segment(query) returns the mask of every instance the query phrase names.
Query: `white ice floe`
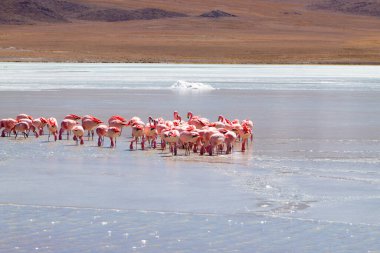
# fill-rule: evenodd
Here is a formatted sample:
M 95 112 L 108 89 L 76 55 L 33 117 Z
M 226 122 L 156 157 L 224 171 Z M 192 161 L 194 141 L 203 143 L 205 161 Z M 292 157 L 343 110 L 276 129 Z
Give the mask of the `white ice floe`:
M 178 81 L 174 83 L 171 87 L 172 89 L 191 90 L 214 90 L 215 88 L 208 84 L 206 84 L 198 82 L 190 82 L 182 80 L 178 80 Z

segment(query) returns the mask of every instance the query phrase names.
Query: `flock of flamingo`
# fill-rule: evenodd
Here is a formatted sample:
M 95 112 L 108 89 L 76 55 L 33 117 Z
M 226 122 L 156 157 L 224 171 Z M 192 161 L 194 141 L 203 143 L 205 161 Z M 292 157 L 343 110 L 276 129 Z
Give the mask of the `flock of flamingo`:
M 151 148 L 156 149 L 158 139 L 160 139 L 160 147 L 163 151 L 168 147 L 173 155 L 177 155 L 177 149 L 182 147 L 185 151 L 185 155 L 190 155 L 192 149 L 196 154 L 199 150 L 200 156 L 207 152 L 209 155 L 218 154 L 231 154 L 234 144 L 241 141 L 241 151 L 245 151 L 248 144 L 248 139 L 253 139 L 253 122 L 250 120 L 229 120 L 223 116 L 219 116 L 217 121 L 212 122 L 206 118 L 196 116 L 191 112 L 187 113 L 187 121 L 182 120 L 178 112 L 174 111 L 174 120 L 165 120 L 161 118 L 154 119 L 150 116 L 146 124 L 138 117 L 132 117 L 129 121 L 120 115 L 114 115 L 108 119 L 108 125 L 98 118 L 90 115 L 86 115 L 82 117 L 74 114 L 70 114 L 64 117 L 59 127 L 57 119 L 53 117 L 47 119 L 43 117 L 35 118 L 26 114 L 18 114 L 15 119 L 12 118 L 0 119 L 0 130 L 3 129 L 1 136 L 4 137 L 14 134 L 16 138 L 21 133 L 26 139 L 32 131 L 36 138 L 44 134 L 44 129 L 47 125 L 48 133 L 48 142 L 52 134 L 54 141 L 61 140 L 66 131 L 67 141 L 72 131 L 73 135 L 73 139 L 77 145 L 84 144 L 85 131 L 88 131 L 88 140 L 94 139 L 95 131 L 98 136 L 98 146 L 100 147 L 104 145 L 105 136 L 109 138 L 111 148 L 116 147 L 116 138 L 120 136 L 124 127 L 131 127 L 132 131 L 132 139 L 130 143 L 130 150 L 136 149 L 139 142 L 143 151 L 147 142 Z

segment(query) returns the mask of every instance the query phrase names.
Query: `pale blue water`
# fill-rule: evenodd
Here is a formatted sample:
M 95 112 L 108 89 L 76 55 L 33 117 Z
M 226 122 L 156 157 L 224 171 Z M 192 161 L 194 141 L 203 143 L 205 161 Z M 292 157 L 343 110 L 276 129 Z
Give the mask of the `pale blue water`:
M 2 63 L 0 70 L 0 118 L 11 117 L 23 112 L 37 116 L 54 116 L 61 120 L 67 113 L 92 114 L 106 120 L 110 115 L 120 114 L 128 118 L 137 115 L 145 120 L 149 116 L 170 118 L 175 109 L 183 116 L 189 110 L 215 121 L 220 113 L 232 118 L 251 118 L 255 124 L 255 138 L 247 153 L 240 153 L 238 145 L 231 156 L 201 157 L 197 155 L 172 157 L 169 153 L 152 150 L 129 152 L 129 130 L 124 132 L 116 149 L 108 149 L 108 139 L 104 148 L 97 148 L 95 142 L 86 141 L 84 146 L 75 146 L 73 140 L 47 143 L 47 136 L 26 139 L 0 138 L 0 252 L 245 252 L 380 252 L 380 174 L 380 113 L 379 66 L 294 66 L 105 64 L 64 64 Z M 169 88 L 177 79 L 209 84 L 217 89 L 191 92 Z
M 380 91 L 380 66 L 340 66 L 296 65 L 214 65 L 180 64 L 94 64 L 72 63 L 0 63 L 0 90 L 76 89 L 167 89 L 178 80 L 206 83 L 217 89 L 248 89 L 271 90 L 356 90 L 360 91 L 373 90 Z

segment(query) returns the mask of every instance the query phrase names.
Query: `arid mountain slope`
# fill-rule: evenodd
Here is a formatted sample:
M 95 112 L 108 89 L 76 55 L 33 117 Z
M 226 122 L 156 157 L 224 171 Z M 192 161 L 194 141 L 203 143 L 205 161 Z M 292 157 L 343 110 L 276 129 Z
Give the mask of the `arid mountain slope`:
M 155 0 L 35 0 L 2 0 L 0 11 L 0 43 L 0 61 L 67 61 L 90 62 L 185 62 L 208 63 L 317 63 L 380 64 L 380 18 L 366 13 L 352 13 L 330 5 L 324 8 L 325 0 L 236 0 L 232 1 L 222 0 Z M 11 12 L 9 2 L 34 2 L 29 8 L 34 10 L 42 9 L 33 15 L 27 15 L 19 10 Z M 52 5 L 37 5 L 45 1 Z
M 375 16 L 380 17 L 380 0 L 320 0 L 316 0 L 310 4 L 309 7 L 319 10 L 327 10 L 352 14 L 358 15 L 362 15 Z

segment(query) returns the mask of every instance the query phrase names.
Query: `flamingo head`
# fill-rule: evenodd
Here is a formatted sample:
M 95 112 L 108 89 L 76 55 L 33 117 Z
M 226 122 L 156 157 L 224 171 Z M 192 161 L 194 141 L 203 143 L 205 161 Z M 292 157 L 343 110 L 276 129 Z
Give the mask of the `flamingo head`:
M 51 127 L 55 127 L 56 125 L 56 121 L 55 123 L 54 119 L 50 118 L 48 119 L 48 123 Z
M 187 114 L 187 118 L 190 119 L 191 119 L 193 115 L 192 112 L 188 112 Z
M 189 125 L 186 129 L 186 131 L 193 131 L 197 128 L 193 125 Z
M 244 133 L 251 133 L 252 132 L 250 128 L 245 124 L 244 126 L 243 124 L 243 129 Z
M 218 121 L 222 122 L 224 118 L 222 115 L 219 115 L 218 117 Z
M 98 124 L 104 123 L 103 122 L 103 121 L 95 117 L 92 117 L 92 121 L 93 121 Z
M 137 130 L 143 130 L 144 127 L 143 126 L 136 123 L 135 123 L 131 126 L 133 127 Z
M 78 120 L 82 118 L 81 117 L 75 114 L 70 114 L 65 117 L 67 117 L 74 120 Z
M 217 130 L 219 131 L 219 132 L 223 134 L 225 134 L 229 131 L 223 128 L 221 128 Z
M 40 117 L 40 121 L 45 124 L 49 123 L 48 122 L 46 118 L 42 117 Z
M 121 131 L 119 128 L 115 127 L 110 127 L 109 129 L 116 133 L 120 133 Z

